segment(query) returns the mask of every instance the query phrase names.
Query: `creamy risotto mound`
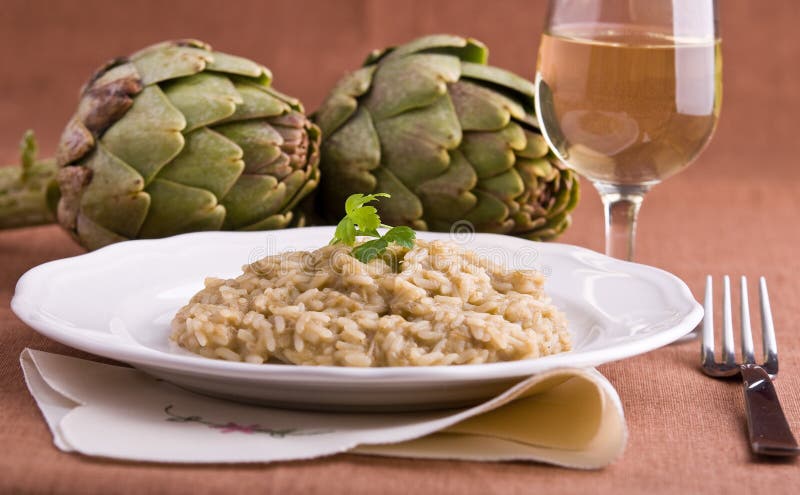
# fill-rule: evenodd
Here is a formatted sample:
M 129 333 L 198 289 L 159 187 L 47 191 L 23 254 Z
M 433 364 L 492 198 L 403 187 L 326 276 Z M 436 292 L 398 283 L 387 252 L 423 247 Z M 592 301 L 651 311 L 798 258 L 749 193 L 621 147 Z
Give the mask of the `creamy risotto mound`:
M 187 350 L 211 358 L 259 363 L 270 360 L 299 365 L 378 366 L 414 366 L 486 363 L 534 358 L 570 350 L 570 339 L 564 314 L 557 310 L 543 291 L 544 277 L 536 271 L 508 270 L 454 244 L 417 240 L 412 250 L 392 246 L 383 257 L 364 264 L 351 256 L 347 247 L 327 246 L 312 252 L 292 252 L 266 257 L 243 268 L 244 274 L 229 280 L 207 278 L 204 289 L 179 311 L 172 322 L 172 339 Z

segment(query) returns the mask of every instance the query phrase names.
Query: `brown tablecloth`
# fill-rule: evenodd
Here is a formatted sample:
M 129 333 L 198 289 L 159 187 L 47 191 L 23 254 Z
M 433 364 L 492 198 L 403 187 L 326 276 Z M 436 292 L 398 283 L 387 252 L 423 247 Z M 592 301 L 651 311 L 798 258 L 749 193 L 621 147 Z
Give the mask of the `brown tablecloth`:
M 21 323 L 7 307 L 15 282 L 24 271 L 40 263 L 82 252 L 57 227 L 38 227 L 0 234 L 0 493 L 263 493 L 477 493 L 671 493 L 730 492 L 795 493 L 800 485 L 800 464 L 753 459 L 747 447 L 741 385 L 707 378 L 698 371 L 698 343 L 685 343 L 600 367 L 622 397 L 630 430 L 630 443 L 624 457 L 603 471 L 581 472 L 524 463 L 489 464 L 408 460 L 342 455 L 316 461 L 254 466 L 160 466 L 106 461 L 59 453 L 23 381 L 17 358 L 24 347 L 89 357 L 45 339 Z M 29 126 L 39 130 L 44 151 L 51 154 L 61 128 L 73 109 L 77 87 L 99 61 L 162 38 L 193 36 L 204 38 L 221 49 L 263 60 L 275 73 L 278 87 L 302 98 L 312 110 L 346 68 L 358 64 L 367 50 L 427 32 L 445 31 L 472 35 L 490 44 L 493 62 L 531 77 L 544 2 L 455 0 L 393 2 L 380 0 L 264 2 L 143 1 L 112 7 L 112 3 L 96 0 L 79 2 L 4 0 L 0 15 L 0 55 L 4 68 L 0 84 L 0 163 L 15 160 L 17 137 Z M 749 275 L 754 288 L 755 277 L 765 275 L 770 283 L 782 367 L 776 385 L 792 428 L 800 436 L 800 259 L 796 253 L 800 240 L 800 173 L 797 129 L 800 46 L 796 29 L 800 1 L 720 1 L 725 62 L 725 92 L 722 117 L 715 139 L 695 165 L 651 192 L 642 210 L 637 260 L 675 272 L 700 296 L 706 274 Z M 602 222 L 598 197 L 588 185 L 571 229 L 561 240 L 602 250 Z

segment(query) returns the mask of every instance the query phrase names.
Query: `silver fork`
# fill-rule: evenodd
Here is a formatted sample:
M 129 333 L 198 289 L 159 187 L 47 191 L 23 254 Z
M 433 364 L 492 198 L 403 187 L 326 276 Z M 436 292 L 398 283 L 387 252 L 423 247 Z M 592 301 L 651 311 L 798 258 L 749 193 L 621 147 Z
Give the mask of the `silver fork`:
M 775 333 L 765 278 L 760 277 L 759 288 L 764 356 L 764 361 L 762 365 L 755 364 L 746 277 L 741 276 L 741 342 L 743 363 L 737 363 L 735 359 L 729 276 L 723 278 L 723 354 L 721 363 L 714 360 L 714 330 L 712 276 L 707 276 L 704 307 L 705 311 L 702 327 L 701 363 L 704 373 L 713 377 L 729 377 L 742 374 L 749 437 L 752 450 L 758 454 L 777 456 L 800 456 L 800 449 L 792 433 L 782 409 L 772 382 L 778 371 L 778 360 Z

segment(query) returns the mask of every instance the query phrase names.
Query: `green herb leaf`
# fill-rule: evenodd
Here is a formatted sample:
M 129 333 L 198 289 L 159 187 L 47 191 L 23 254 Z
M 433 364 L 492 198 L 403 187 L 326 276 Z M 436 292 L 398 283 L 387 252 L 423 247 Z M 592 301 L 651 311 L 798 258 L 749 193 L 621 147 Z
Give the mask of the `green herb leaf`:
M 330 242 L 331 245 L 339 243 L 342 243 L 346 245 L 352 245 L 355 243 L 356 233 L 356 228 L 351 218 L 345 216 L 339 223 L 334 234 L 334 238 Z
M 354 194 L 348 197 L 345 203 L 346 216 L 340 221 L 330 242 L 331 245 L 340 243 L 350 246 L 355 245 L 357 236 L 374 237 L 374 239 L 363 243 L 352 250 L 352 255 L 361 262 L 366 263 L 382 255 L 391 243 L 395 243 L 403 247 L 412 248 L 416 236 L 414 231 L 407 226 L 392 227 L 381 223 L 376 207 L 366 205 L 370 202 L 376 201 L 381 197 L 391 197 L 386 193 L 376 193 L 374 194 Z M 382 237 L 378 231 L 379 226 L 390 229 Z
M 383 254 L 388 246 L 388 242 L 384 237 L 372 240 L 363 243 L 353 248 L 352 255 L 357 259 L 363 263 L 367 263 L 373 259 Z
M 415 232 L 410 227 L 404 226 L 400 226 L 396 227 L 392 227 L 383 237 L 389 244 L 393 242 L 403 247 L 409 248 L 413 247 L 416 236 Z
M 392 197 L 387 193 L 380 193 L 364 195 L 365 194 L 354 194 L 348 197 L 345 204 L 345 210 L 347 215 L 349 216 L 358 209 L 367 203 L 378 200 L 379 197 Z
M 359 228 L 360 231 L 365 232 L 375 231 L 380 225 L 380 219 L 375 208 L 371 206 L 361 206 L 348 215 Z
M 377 237 L 381 237 L 380 233 L 375 229 L 371 229 L 363 231 L 360 230 L 356 232 L 356 235 L 363 236 Z
M 380 219 L 375 208 L 371 206 L 364 206 L 370 202 L 375 201 L 380 197 L 391 197 L 386 192 L 366 195 L 362 194 L 354 194 L 348 197 L 345 204 L 345 208 L 346 216 L 339 223 L 330 244 L 342 243 L 349 246 L 355 245 L 356 240 L 356 236 L 360 236 L 381 237 L 376 228 L 381 226 Z

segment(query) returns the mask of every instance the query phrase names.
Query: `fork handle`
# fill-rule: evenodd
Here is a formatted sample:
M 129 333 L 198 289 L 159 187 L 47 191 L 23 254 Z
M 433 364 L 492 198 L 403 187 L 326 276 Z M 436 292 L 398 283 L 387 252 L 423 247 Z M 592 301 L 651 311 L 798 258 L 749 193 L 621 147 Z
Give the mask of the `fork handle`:
M 750 443 L 753 451 L 758 454 L 777 456 L 793 456 L 800 455 L 800 449 L 794 437 L 781 407 L 778 397 L 771 379 L 767 372 L 760 366 L 752 364 L 742 364 L 741 369 L 744 388 L 744 394 Z

